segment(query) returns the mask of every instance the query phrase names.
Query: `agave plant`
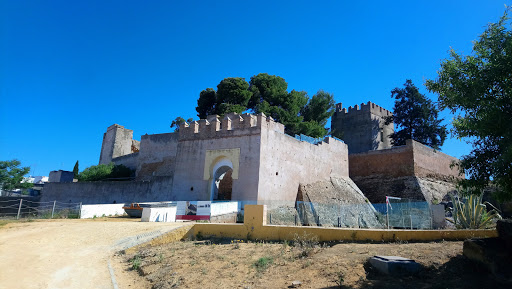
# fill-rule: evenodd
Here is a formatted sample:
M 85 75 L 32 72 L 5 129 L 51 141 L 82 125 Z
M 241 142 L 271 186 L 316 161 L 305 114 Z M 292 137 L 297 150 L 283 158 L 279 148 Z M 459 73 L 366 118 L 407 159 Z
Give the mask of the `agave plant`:
M 466 199 L 466 202 L 461 201 L 458 197 L 451 195 L 453 206 L 453 220 L 447 219 L 449 221 L 455 224 L 456 228 L 461 229 L 482 229 L 491 225 L 494 218 L 502 219 L 496 208 L 488 202 L 482 203 L 483 194 L 478 195 L 472 194 Z M 490 206 L 494 209 L 487 211 L 486 205 Z

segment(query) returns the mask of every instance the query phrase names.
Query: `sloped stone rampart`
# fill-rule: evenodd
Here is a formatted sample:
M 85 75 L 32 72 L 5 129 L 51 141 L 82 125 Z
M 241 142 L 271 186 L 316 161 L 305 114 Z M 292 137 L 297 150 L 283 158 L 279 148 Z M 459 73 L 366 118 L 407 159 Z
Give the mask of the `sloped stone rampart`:
M 375 210 L 371 204 L 354 182 L 348 178 L 331 178 L 331 181 L 321 181 L 310 184 L 300 186 L 299 190 L 298 199 L 304 201 L 301 208 L 299 204 L 299 214 L 303 223 L 309 225 L 333 226 L 371 228 L 381 228 L 382 224 L 378 221 Z
M 456 191 L 456 184 L 455 180 L 451 181 L 447 181 L 431 178 L 411 176 L 395 177 L 378 176 L 358 177 L 354 177 L 352 178 L 354 182 L 364 193 L 367 198 L 373 203 L 385 203 L 385 197 L 390 196 L 425 201 L 432 203 L 440 202 L 448 199 L 448 194 Z

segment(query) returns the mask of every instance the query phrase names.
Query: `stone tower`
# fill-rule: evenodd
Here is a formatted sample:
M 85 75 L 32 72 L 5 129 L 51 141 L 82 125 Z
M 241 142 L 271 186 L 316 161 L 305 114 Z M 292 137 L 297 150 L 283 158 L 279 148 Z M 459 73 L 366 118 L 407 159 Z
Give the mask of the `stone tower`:
M 99 164 L 109 164 L 114 158 L 133 153 L 138 151 L 139 147 L 139 142 L 133 139 L 133 130 L 125 129 L 123 126 L 116 124 L 109 126 L 106 133 L 104 133 L 101 152 L 100 157 Z
M 336 109 L 334 114 L 331 119 L 331 128 L 333 135 L 343 140 L 348 146 L 349 154 L 365 152 L 367 151 L 384 149 L 392 147 L 391 140 L 388 136 L 394 132 L 394 127 L 393 122 L 385 126 L 385 117 L 393 115 L 391 112 L 373 103 L 369 102 L 368 103 L 354 106 L 347 109 L 342 107 L 342 103 L 336 104 Z

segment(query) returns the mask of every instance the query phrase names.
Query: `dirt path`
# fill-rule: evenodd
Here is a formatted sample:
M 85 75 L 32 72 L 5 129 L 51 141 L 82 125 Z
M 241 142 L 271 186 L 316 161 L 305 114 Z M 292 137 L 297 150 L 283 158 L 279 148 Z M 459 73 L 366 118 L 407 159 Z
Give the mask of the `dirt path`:
M 0 271 L 0 289 L 15 288 L 84 288 L 114 288 L 112 283 L 108 265 L 115 251 L 132 244 L 138 235 L 142 240 L 183 225 L 183 223 L 143 223 L 137 220 L 124 219 L 120 220 L 102 218 L 93 220 L 62 220 L 40 221 L 8 224 L 0 229 L 0 259 L 2 265 Z M 120 288 L 124 288 L 121 284 L 129 284 L 132 280 L 125 280 L 125 273 L 115 271 L 116 280 Z M 113 263 L 114 271 L 117 266 Z

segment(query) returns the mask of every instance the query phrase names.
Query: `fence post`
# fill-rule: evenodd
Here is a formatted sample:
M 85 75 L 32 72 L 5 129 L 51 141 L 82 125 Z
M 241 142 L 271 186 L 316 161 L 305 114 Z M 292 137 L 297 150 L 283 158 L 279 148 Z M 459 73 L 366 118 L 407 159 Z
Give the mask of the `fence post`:
M 298 214 L 295 214 L 295 226 L 299 225 L 298 224 Z
M 387 228 L 389 231 L 389 213 L 388 204 L 386 201 L 386 220 Z
M 412 218 L 412 214 L 410 210 L 410 219 L 411 231 L 413 229 Z
M 81 214 L 82 206 L 82 202 L 80 202 L 79 209 L 78 219 L 81 219 Z
M 341 227 L 341 218 L 342 217 L 338 216 L 338 227 Z
M 51 219 L 53 219 L 55 207 L 56 205 L 56 200 L 54 200 L 54 202 L 51 215 Z
M 17 219 L 19 219 L 21 210 L 22 203 L 23 199 L 20 199 L 20 202 L 17 214 Z
M 272 215 L 270 212 L 269 217 L 269 224 L 272 224 Z

